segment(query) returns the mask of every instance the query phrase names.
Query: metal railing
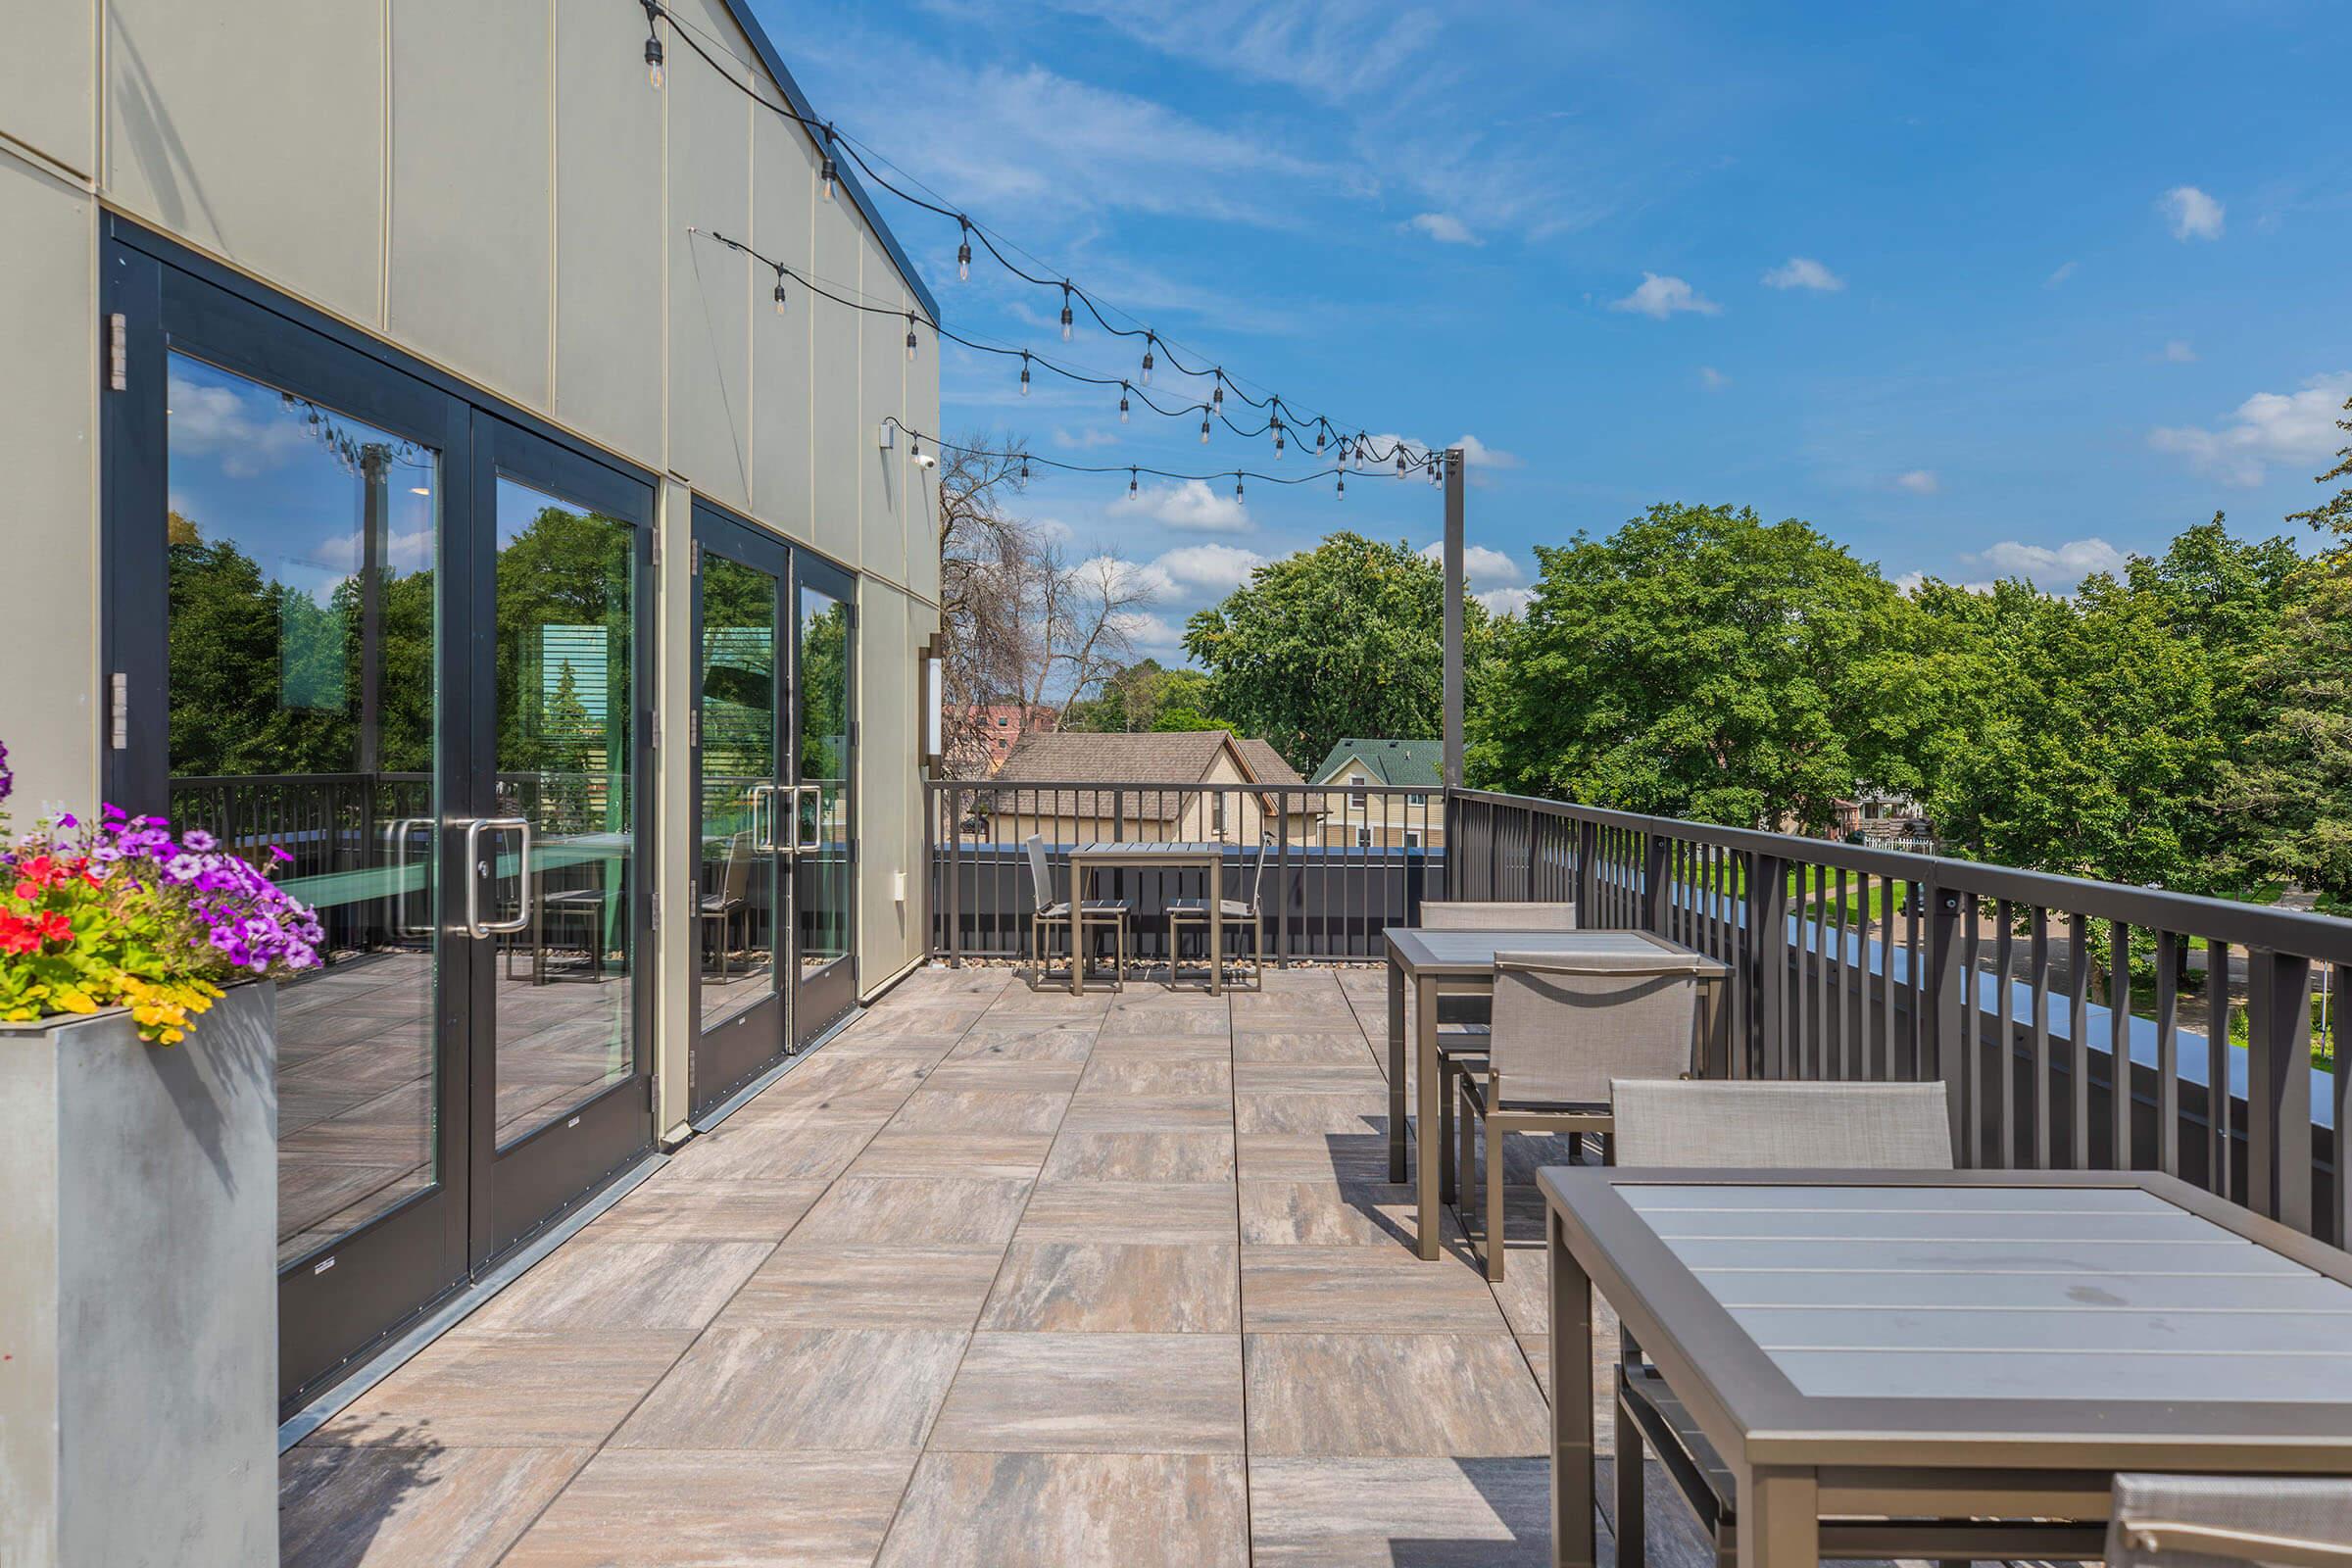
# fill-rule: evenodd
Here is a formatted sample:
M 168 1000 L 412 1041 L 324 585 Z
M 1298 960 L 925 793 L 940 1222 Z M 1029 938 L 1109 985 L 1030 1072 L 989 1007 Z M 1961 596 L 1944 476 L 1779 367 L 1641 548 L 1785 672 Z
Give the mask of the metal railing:
M 1991 1168 L 2155 1168 L 2340 1246 L 2352 1237 L 2352 1185 L 2336 1180 L 2336 1136 L 2352 1108 L 2352 1074 L 2315 1066 L 2314 994 L 2323 981 L 2337 999 L 2352 985 L 2352 920 L 1928 856 L 1463 790 L 1446 802 L 1448 864 L 1458 899 L 1578 901 L 1584 925 L 1650 930 L 1700 949 L 1734 966 L 1731 1075 L 1788 1079 L 1943 1080 L 1949 1087 L 1955 1148 L 1964 1165 Z
M 1220 842 L 1231 847 L 1223 877 L 1227 899 L 1259 898 L 1269 960 L 1378 958 L 1385 928 L 1414 922 L 1422 900 L 1446 898 L 1443 791 L 1383 785 L 1120 784 L 934 780 L 925 782 L 925 830 L 930 870 L 931 955 L 950 961 L 1024 956 L 1033 896 L 1024 840 L 1040 835 L 1050 853 L 1055 899 L 1068 896 L 1068 853 L 1074 845 L 1100 841 Z M 1137 954 L 1149 962 L 1166 957 L 1166 901 L 1203 896 L 1202 871 L 1104 871 L 1086 896 L 1123 898 L 1134 907 Z

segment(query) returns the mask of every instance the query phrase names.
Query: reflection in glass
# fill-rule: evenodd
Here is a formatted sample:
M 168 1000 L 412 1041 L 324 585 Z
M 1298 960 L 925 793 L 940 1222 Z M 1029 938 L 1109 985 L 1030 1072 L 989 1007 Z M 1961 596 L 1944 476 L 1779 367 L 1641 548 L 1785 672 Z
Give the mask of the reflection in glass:
M 800 791 L 798 805 L 800 843 L 816 847 L 803 850 L 796 859 L 799 961 L 804 976 L 847 956 L 849 950 L 851 849 L 850 734 L 851 622 L 849 606 L 810 587 L 800 591 L 799 651 Z
M 704 964 L 700 987 L 702 1023 L 705 1029 L 774 994 L 778 889 L 773 842 L 789 825 L 778 788 L 776 637 L 778 583 L 774 576 L 708 551 L 702 557 L 701 778 L 702 864 L 698 909 Z
M 495 603 L 498 816 L 526 819 L 532 828 L 527 855 L 518 833 L 492 834 L 498 920 L 527 918 L 521 930 L 500 937 L 495 1040 L 497 1143 L 503 1146 L 567 1113 L 635 1067 L 629 906 L 634 855 L 632 817 L 634 527 L 501 477 L 497 487 Z
M 161 545 L 168 555 L 169 814 L 178 828 L 203 828 L 257 864 L 283 850 L 282 887 L 318 907 L 327 935 L 322 970 L 283 987 L 278 1004 L 279 1232 L 281 1263 L 319 1249 L 436 1181 L 433 996 L 436 453 L 335 412 L 174 352 L 168 370 L 169 501 Z

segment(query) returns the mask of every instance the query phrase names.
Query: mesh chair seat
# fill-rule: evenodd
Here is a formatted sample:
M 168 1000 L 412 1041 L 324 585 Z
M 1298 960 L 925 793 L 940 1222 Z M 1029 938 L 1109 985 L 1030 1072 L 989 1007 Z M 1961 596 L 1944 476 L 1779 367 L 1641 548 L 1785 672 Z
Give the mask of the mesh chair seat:
M 2275 1563 L 2306 1568 L 2352 1563 L 2352 1483 L 2338 1479 L 2120 1474 L 2115 1477 L 2105 1561 L 2113 1568 L 2208 1568 L 2216 1562 Z
M 1083 900 L 1080 917 L 1088 920 L 1116 918 L 1130 912 L 1130 906 L 1126 901 L 1100 899 Z M 1070 914 L 1067 901 L 1057 901 L 1035 911 L 1035 917 L 1041 920 L 1066 920 Z
M 1166 912 L 1172 917 L 1203 918 L 1209 913 L 1209 902 L 1203 899 L 1184 899 L 1167 902 Z M 1250 918 L 1254 911 L 1248 903 L 1227 899 L 1219 901 L 1220 910 L 1223 916 L 1244 919 Z

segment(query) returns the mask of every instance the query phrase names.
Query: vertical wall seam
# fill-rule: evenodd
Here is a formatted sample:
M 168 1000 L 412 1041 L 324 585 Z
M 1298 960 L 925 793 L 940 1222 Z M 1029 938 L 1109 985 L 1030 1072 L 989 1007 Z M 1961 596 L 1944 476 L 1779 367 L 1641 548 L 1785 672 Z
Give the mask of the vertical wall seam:
M 561 151 L 559 96 L 561 91 L 558 31 L 560 21 L 556 0 L 548 0 L 547 19 L 547 132 L 548 138 L 546 316 L 547 329 L 544 407 L 558 411 L 558 369 L 559 295 L 561 276 L 559 242 Z
M 392 28 L 391 0 L 381 0 L 379 7 L 379 257 L 377 324 L 388 336 L 392 333 L 389 304 L 392 206 L 393 113 Z

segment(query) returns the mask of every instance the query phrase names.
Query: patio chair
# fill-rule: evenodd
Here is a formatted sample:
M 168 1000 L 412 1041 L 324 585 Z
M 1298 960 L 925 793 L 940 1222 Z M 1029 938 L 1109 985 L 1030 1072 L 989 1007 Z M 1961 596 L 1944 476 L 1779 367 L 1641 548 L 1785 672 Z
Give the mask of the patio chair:
M 728 956 L 734 926 L 738 917 L 748 917 L 750 875 L 752 867 L 751 833 L 741 830 L 730 837 L 717 891 L 701 896 L 698 912 L 702 929 L 708 934 L 714 922 L 718 928 L 712 939 L 719 978 L 723 981 L 729 977 Z
M 1485 1057 L 1492 1011 L 1487 999 L 1476 997 L 1442 997 L 1438 1045 L 1441 1071 L 1440 1105 L 1441 1200 L 1450 1203 L 1456 1200 L 1457 1176 L 1454 1157 L 1456 1082 L 1461 1070 Z M 1566 931 L 1578 929 L 1575 903 L 1425 901 L 1419 909 L 1420 926 L 1435 930 L 1514 930 Z
M 1699 956 L 1660 951 L 1573 956 L 1527 953 L 1496 953 L 1493 1027 L 1482 1074 L 1475 1065 L 1457 1068 L 1464 1221 L 1491 1281 L 1504 1278 L 1503 1144 L 1509 1133 L 1612 1133 L 1611 1079 L 1623 1074 L 1647 1077 L 1692 1069 Z M 1477 1155 L 1477 1132 L 1486 1130 L 1483 1173 Z M 1482 1187 L 1485 1195 L 1485 1224 L 1476 1224 Z
M 2338 1479 L 2119 1474 L 2115 1477 L 2105 1560 L 2113 1568 L 2206 1568 L 2215 1563 L 2281 1564 L 2302 1568 L 2345 1568 L 2352 1563 L 2352 1484 Z
M 1615 1117 L 1612 1157 L 1619 1166 L 1947 1170 L 1954 1168 L 1944 1085 L 1617 1080 L 1609 1087 Z M 1643 1442 L 1647 1442 L 1727 1564 L 1738 1555 L 1738 1526 L 1730 1472 L 1678 1398 L 1622 1327 L 1615 1404 L 1617 1555 L 1621 1568 L 1642 1568 Z M 1823 1557 L 1983 1558 L 2088 1557 L 2096 1552 L 2096 1528 L 2050 1521 L 2021 1522 L 2012 1549 L 1994 1549 L 2000 1523 L 1932 1520 L 1823 1520 Z
M 1042 835 L 1031 835 L 1024 841 L 1031 876 L 1030 951 L 1033 967 L 1030 983 L 1033 991 L 1042 979 L 1049 955 L 1046 944 L 1048 930 L 1058 925 L 1067 929 L 1069 959 L 1076 973 L 1084 970 L 1087 930 L 1109 928 L 1114 934 L 1113 990 L 1122 990 L 1127 963 L 1132 911 L 1128 902 L 1115 900 L 1088 900 L 1078 897 L 1084 891 L 1073 887 L 1071 900 L 1054 901 L 1051 865 Z
M 1248 934 L 1254 989 L 1263 990 L 1263 894 L 1266 865 L 1274 840 L 1272 834 L 1263 834 L 1246 900 L 1223 899 L 1221 904 L 1226 932 L 1236 935 Z M 1182 934 L 1186 926 L 1199 925 L 1206 942 L 1211 929 L 1209 905 L 1206 899 L 1181 899 L 1168 902 L 1170 983 L 1176 980 Z M 1208 956 L 1212 968 L 1223 963 L 1223 954 L 1212 952 Z

